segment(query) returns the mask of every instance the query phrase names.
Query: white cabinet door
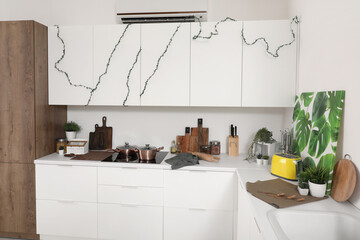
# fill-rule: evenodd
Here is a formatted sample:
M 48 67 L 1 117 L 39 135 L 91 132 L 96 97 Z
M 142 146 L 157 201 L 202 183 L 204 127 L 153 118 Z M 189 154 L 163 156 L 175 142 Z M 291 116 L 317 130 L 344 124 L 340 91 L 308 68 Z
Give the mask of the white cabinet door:
M 164 208 L 164 240 L 221 240 L 233 240 L 233 213 L 230 211 L 205 210 L 193 209 Z
M 85 203 L 65 201 L 43 200 L 37 200 L 36 203 L 37 213 L 36 217 L 37 221 L 37 233 L 43 235 L 50 235 L 63 236 L 78 237 L 96 239 L 97 237 L 97 203 Z
M 44 165 L 36 164 L 36 199 L 72 201 L 97 202 L 97 167 L 87 167 L 66 165 L 62 166 L 52 165 Z
M 163 239 L 163 207 L 158 207 L 131 205 L 105 204 L 98 204 L 99 218 L 99 239 L 112 239 L 117 240 L 121 239 L 128 240 L 142 240 L 146 239 L 153 240 L 159 240 Z
M 48 51 L 49 89 L 49 104 L 54 105 L 86 105 L 90 97 L 90 89 L 86 88 L 93 88 L 93 26 L 65 26 L 57 27 L 48 27 Z
M 94 96 L 93 105 L 140 105 L 140 25 L 132 24 L 134 25 L 98 25 L 94 26 L 94 85 L 98 84 L 96 91 L 94 91 Z
M 171 23 L 167 24 L 141 24 L 141 45 L 142 49 L 141 56 L 141 106 L 189 106 L 189 99 L 190 55 L 190 24 L 186 23 Z
M 191 88 L 190 106 L 241 106 L 241 91 L 242 45 L 241 31 L 242 27 L 242 22 L 225 22 L 218 25 L 218 35 L 214 35 L 209 39 L 205 39 L 199 38 L 191 40 Z M 201 24 L 202 27 L 201 36 L 209 36 L 210 32 L 214 32 L 215 23 L 211 22 L 205 22 Z M 197 35 L 200 29 L 198 23 L 191 23 L 191 37 Z
M 296 82 L 296 42 L 288 46 L 283 47 L 278 51 L 279 57 L 275 58 L 266 52 L 266 46 L 263 41 L 258 41 L 255 45 L 249 46 L 244 43 L 243 52 L 243 66 L 242 105 L 246 107 L 292 107 L 294 102 Z M 278 20 L 274 21 L 244 21 L 244 35 L 248 43 L 254 42 L 256 38 L 264 37 L 269 44 L 269 51 L 275 53 L 277 48 L 281 45 L 292 41 L 293 39 L 290 29 L 290 20 Z M 292 26 L 296 29 L 296 23 Z
M 240 182 L 239 181 L 238 187 L 239 185 L 238 192 L 238 199 L 237 226 L 237 239 L 240 240 L 247 239 L 251 239 L 250 236 L 251 220 L 254 220 L 250 217 L 252 216 L 251 212 L 251 208 L 247 194 L 247 192 L 244 188 Z
M 230 172 L 191 171 L 178 171 L 164 170 L 164 205 L 170 207 L 205 209 L 224 210 L 233 210 L 234 200 L 234 196 L 233 192 L 234 186 L 234 173 Z

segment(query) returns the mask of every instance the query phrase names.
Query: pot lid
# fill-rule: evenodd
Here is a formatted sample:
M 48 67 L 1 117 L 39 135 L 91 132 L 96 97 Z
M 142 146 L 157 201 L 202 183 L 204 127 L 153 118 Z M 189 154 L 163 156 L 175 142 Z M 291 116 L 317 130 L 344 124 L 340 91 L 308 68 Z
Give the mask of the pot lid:
M 153 146 L 150 146 L 150 144 L 145 144 L 145 146 L 140 147 L 139 150 L 156 150 L 157 148 Z
M 134 145 L 133 147 L 133 145 L 129 145 L 129 143 L 127 142 L 125 142 L 125 145 L 121 146 L 117 146 L 116 149 L 123 150 L 125 150 L 137 148 L 138 147 Z

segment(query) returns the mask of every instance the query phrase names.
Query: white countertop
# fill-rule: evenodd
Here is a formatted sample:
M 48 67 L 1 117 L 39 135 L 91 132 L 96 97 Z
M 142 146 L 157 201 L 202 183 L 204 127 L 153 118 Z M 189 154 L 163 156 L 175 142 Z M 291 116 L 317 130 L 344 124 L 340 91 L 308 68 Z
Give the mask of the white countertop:
M 238 157 L 231 157 L 225 154 L 220 155 L 221 160 L 218 163 L 214 162 L 208 162 L 201 160 L 198 165 L 184 167 L 180 170 L 192 170 L 215 171 L 226 171 L 237 172 L 239 183 L 244 189 L 247 182 L 255 182 L 259 180 L 264 180 L 275 179 L 276 177 L 270 174 L 270 168 L 264 166 L 258 165 L 254 162 L 250 163 L 244 159 L 246 155 L 241 155 Z M 160 164 L 125 163 L 115 162 L 85 161 L 87 160 L 71 160 L 68 157 L 60 156 L 56 153 L 54 153 L 36 160 L 35 159 L 35 164 L 69 165 L 77 166 L 108 167 L 119 167 L 142 168 L 146 168 L 171 169 L 171 166 L 164 161 Z M 275 234 L 267 217 L 267 213 L 275 208 L 253 196 L 249 192 L 248 196 L 253 208 L 254 215 L 258 224 L 264 239 L 267 240 L 277 239 Z M 306 210 L 329 211 L 334 211 L 346 213 L 353 215 L 360 216 L 360 210 L 358 209 L 348 202 L 340 203 L 337 202 L 331 198 L 328 199 L 287 208 L 293 210 Z M 164 160 L 172 157 L 173 155 L 169 153 Z

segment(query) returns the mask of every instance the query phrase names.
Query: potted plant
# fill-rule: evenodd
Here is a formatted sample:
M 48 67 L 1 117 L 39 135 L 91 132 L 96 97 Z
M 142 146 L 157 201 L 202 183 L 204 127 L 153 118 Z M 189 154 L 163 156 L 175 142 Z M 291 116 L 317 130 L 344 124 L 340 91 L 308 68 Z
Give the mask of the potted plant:
M 81 128 L 76 122 L 72 121 L 68 122 L 66 122 L 63 126 L 63 128 L 66 133 L 66 137 L 68 141 L 69 141 L 76 138 L 76 134 Z
M 310 194 L 315 197 L 319 197 L 320 198 L 325 196 L 327 184 L 329 177 L 330 171 L 326 168 L 322 166 L 318 165 L 317 167 L 311 167 L 306 169 L 306 173 L 307 173 L 309 178 L 308 182 L 309 184 Z
M 308 184 L 309 177 L 307 173 L 308 172 L 300 172 L 299 176 L 298 185 L 298 190 L 300 194 L 301 195 L 305 196 L 308 195 L 309 191 L 309 182 Z
M 275 142 L 276 142 L 272 137 L 272 132 L 267 129 L 266 127 L 259 129 L 255 135 L 255 136 L 248 151 L 248 155 L 247 159 L 255 159 L 257 156 L 257 145 L 261 145 L 261 153 L 259 153 L 262 157 L 263 153 L 262 151 L 263 149 L 263 145 L 266 144 L 271 144 Z
M 263 165 L 265 165 L 265 166 L 269 164 L 269 156 L 268 155 L 264 155 L 263 157 L 262 155 Z

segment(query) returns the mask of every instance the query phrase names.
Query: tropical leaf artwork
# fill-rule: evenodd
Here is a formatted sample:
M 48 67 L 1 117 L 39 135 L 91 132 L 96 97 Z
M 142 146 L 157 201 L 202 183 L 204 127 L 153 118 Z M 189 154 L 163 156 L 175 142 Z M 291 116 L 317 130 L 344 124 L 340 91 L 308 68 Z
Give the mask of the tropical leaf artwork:
M 320 165 L 331 170 L 330 179 L 327 188 L 327 194 L 330 195 L 332 174 L 335 163 L 337 144 L 340 128 L 345 96 L 345 91 L 324 91 L 322 92 L 310 92 L 302 93 L 297 96 L 296 95 L 293 116 L 293 123 L 294 139 L 292 149 L 293 153 L 301 156 L 303 160 L 303 164 L 304 168 Z

